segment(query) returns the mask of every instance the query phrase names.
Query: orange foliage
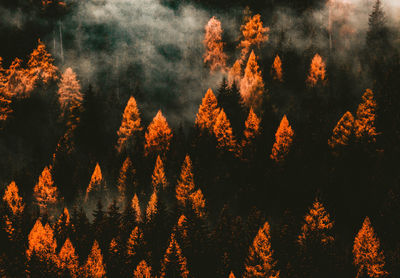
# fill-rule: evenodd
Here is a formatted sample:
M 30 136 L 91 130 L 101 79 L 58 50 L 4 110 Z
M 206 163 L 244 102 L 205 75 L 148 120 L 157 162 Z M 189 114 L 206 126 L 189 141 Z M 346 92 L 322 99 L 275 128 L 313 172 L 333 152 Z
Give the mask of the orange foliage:
M 127 242 L 126 250 L 128 258 L 129 257 L 133 257 L 137 254 L 138 250 L 138 246 L 139 247 L 143 245 L 144 238 L 143 240 L 143 234 L 137 225 L 132 231 Z
M 315 55 L 312 60 L 310 67 L 310 71 L 306 81 L 307 85 L 311 87 L 315 87 L 320 81 L 323 85 L 326 83 L 326 67 L 325 63 L 322 58 L 319 54 L 315 54 Z
M 163 163 L 160 157 L 161 156 L 157 156 L 155 167 L 152 176 L 152 183 L 153 189 L 154 191 L 158 191 L 161 187 L 161 189 L 166 189 L 167 185 L 167 182 L 164 169 Z
M 276 55 L 276 56 L 273 63 L 271 71 L 271 74 L 274 80 L 281 82 L 283 81 L 282 63 L 280 58 L 279 55 Z
M 222 150 L 226 150 L 231 152 L 235 152 L 236 148 L 236 141 L 233 135 L 233 133 L 230 122 L 227 118 L 227 117 L 223 109 L 221 109 L 214 126 L 214 134 L 217 140 L 218 146 L 218 148 Z
M 373 92 L 368 88 L 362 97 L 363 102 L 359 104 L 357 111 L 355 123 L 355 135 L 358 140 L 363 142 L 370 143 L 374 143 L 378 134 L 376 130 L 375 124 L 376 112 L 376 103 Z
M 103 257 L 100 250 L 98 242 L 95 240 L 92 247 L 91 251 L 89 255 L 86 263 L 84 267 L 84 277 L 93 278 L 99 278 L 106 277 L 105 265 L 104 265 L 103 261 Z
M 23 204 L 22 197 L 19 196 L 19 190 L 15 182 L 13 180 L 7 187 L 4 194 L 3 199 L 3 201 L 7 204 L 9 209 L 11 210 L 14 215 L 19 215 L 23 212 L 25 205 Z
M 16 57 L 10 66 L 6 71 L 6 77 L 7 81 L 4 88 L 4 95 L 10 99 L 14 96 L 23 97 L 27 95 L 33 90 L 33 86 L 31 83 L 26 71 L 22 68 L 21 63 L 22 65 L 22 60 Z
M 219 112 L 219 110 L 217 100 L 212 90 L 209 88 L 206 93 L 199 108 L 198 112 L 196 116 L 195 125 L 202 130 L 206 130 L 211 133 Z
M 252 107 L 250 109 L 249 114 L 247 119 L 245 122 L 244 138 L 243 142 L 243 146 L 250 144 L 260 133 L 260 123 L 261 121 L 254 112 Z
M 129 157 L 127 157 L 124 161 L 119 173 L 118 182 L 118 190 L 120 198 L 119 202 L 124 206 L 126 194 L 126 185 L 128 177 L 129 174 L 133 174 L 135 172 L 133 168 L 132 163 Z
M 5 75 L 5 71 L 2 65 L 2 59 L 0 56 L 0 121 L 5 121 L 8 117 L 11 112 L 12 114 L 12 110 L 10 106 L 11 102 L 11 98 L 9 94 L 7 94 L 7 92 L 5 88 L 7 81 L 7 79 Z
M 26 251 L 26 255 L 29 261 L 34 253 L 41 261 L 48 260 L 55 262 L 57 262 L 56 250 L 57 246 L 56 240 L 55 240 L 53 231 L 48 223 L 44 227 L 39 219 L 37 219 L 36 223 L 30 232 L 28 236 L 28 248 Z
M 365 277 L 362 275 L 368 275 L 368 277 L 373 277 L 375 278 L 384 277 L 388 274 L 384 269 L 385 264 L 383 252 L 380 247 L 380 242 L 376 235 L 372 226 L 369 218 L 367 216 L 363 223 L 362 227 L 356 236 L 354 241 L 353 252 L 354 260 L 354 264 L 357 268 L 357 277 Z
M 131 208 L 133 209 L 135 216 L 135 220 L 138 224 L 139 223 L 142 221 L 142 215 L 140 206 L 138 196 L 137 198 L 137 194 L 136 193 L 132 199 L 131 204 Z
M 204 55 L 204 63 L 208 64 L 211 72 L 218 70 L 225 71 L 227 57 L 223 50 L 224 43 L 222 41 L 222 33 L 221 22 L 214 17 L 212 17 L 208 22 L 205 28 L 205 37 L 203 42 L 207 51 Z
M 70 215 L 68 210 L 65 206 L 64 209 L 62 213 L 58 219 L 58 220 L 55 226 L 55 231 L 56 229 L 57 234 L 59 234 L 66 228 L 70 227 L 71 223 L 70 219 Z
M 120 153 L 124 147 L 126 147 L 131 139 L 142 130 L 141 124 L 141 120 L 140 115 L 135 98 L 131 96 L 125 108 L 122 119 L 121 125 L 117 133 L 118 136 L 117 149 Z
M 192 203 L 192 207 L 194 211 L 198 217 L 203 217 L 205 214 L 205 201 L 204 196 L 200 188 L 198 190 L 191 194 L 190 197 Z
M 147 222 L 151 222 L 154 218 L 154 217 L 157 213 L 158 209 L 158 201 L 157 192 L 155 191 L 153 191 L 146 209 L 146 218 Z
M 353 134 L 354 128 L 354 118 L 352 114 L 348 111 L 342 116 L 342 117 L 337 124 L 333 130 L 332 138 L 328 140 L 328 145 L 333 149 L 340 147 L 347 146 L 349 143 Z
M 243 102 L 249 107 L 253 107 L 254 109 L 258 109 L 262 103 L 262 99 L 264 91 L 264 83 L 262 79 L 262 75 L 256 60 L 257 58 L 252 50 L 245 69 L 244 75 L 240 83 L 240 93 L 242 97 Z
M 231 68 L 228 73 L 228 86 L 231 87 L 232 87 L 234 83 L 238 89 L 240 86 L 240 82 L 242 78 L 242 68 L 241 70 L 242 64 L 242 60 L 239 59 L 235 61 L 235 62 Z
M 89 196 L 90 191 L 91 192 L 100 190 L 101 185 L 103 181 L 103 179 L 101 169 L 99 165 L 99 163 L 97 163 L 91 177 L 91 179 L 87 188 L 86 193 L 85 200 L 87 200 Z
M 51 54 L 47 52 L 45 45 L 39 39 L 37 48 L 31 53 L 30 58 L 27 64 L 28 68 L 27 70 L 29 75 L 31 84 L 36 85 L 37 80 L 41 80 L 45 84 L 52 80 L 57 80 L 57 74 L 58 68 L 53 65 L 54 60 L 51 56 Z
M 142 260 L 137 266 L 135 270 L 134 271 L 134 278 L 151 278 L 151 272 L 152 270 L 150 266 L 148 266 L 145 260 Z
M 57 188 L 54 184 L 51 173 L 50 174 L 50 169 L 46 166 L 40 175 L 38 183 L 35 185 L 34 190 L 34 195 L 35 199 L 41 210 L 45 210 L 47 209 L 49 205 L 54 205 L 57 201 L 57 197 L 58 195 Z
M 290 150 L 293 140 L 294 133 L 286 117 L 286 115 L 284 115 L 282 119 L 278 129 L 275 136 L 276 139 L 272 149 L 272 153 L 271 153 L 270 157 L 277 162 L 282 162 L 288 154 Z
M 176 227 L 178 232 L 181 239 L 187 239 L 188 235 L 188 221 L 186 217 L 182 214 L 179 218 Z
M 233 272 L 231 271 L 228 278 L 235 278 L 235 276 Z
M 242 37 L 243 37 L 239 45 L 240 48 L 242 48 L 242 60 L 246 56 L 249 50 L 252 45 L 256 45 L 259 47 L 261 43 L 268 41 L 269 37 L 268 35 L 269 29 L 268 27 L 263 27 L 263 23 L 259 14 L 257 14 L 252 17 L 249 17 L 247 22 L 241 26 Z
M 330 219 L 330 215 L 325 209 L 322 203 L 321 203 L 316 199 L 309 211 L 304 218 L 305 223 L 303 225 L 301 229 L 301 233 L 298 238 L 299 245 L 305 246 L 307 241 L 311 238 L 318 240 L 321 245 L 326 245 L 331 243 L 334 241 L 334 237 L 330 234 L 333 227 L 333 223 Z
M 268 222 L 264 222 L 266 223 L 260 228 L 249 249 L 249 253 L 245 265 L 245 270 L 244 277 L 252 278 L 255 277 L 262 277 L 279 278 L 279 271 L 275 270 L 276 262 L 273 258 L 273 251 L 271 245 L 270 227 Z
M 189 200 L 191 194 L 193 193 L 195 185 L 194 184 L 194 178 L 192 170 L 192 163 L 190 158 L 189 155 L 186 155 L 185 159 L 182 166 L 181 171 L 180 177 L 177 184 L 176 189 L 176 197 L 179 204 L 184 207 L 186 206 Z
M 161 273 L 160 278 L 170 277 L 167 269 L 177 267 L 174 270 L 178 271 L 178 274 L 174 271 L 174 275 L 179 275 L 179 277 L 186 278 L 189 276 L 189 272 L 187 268 L 187 259 L 183 256 L 182 251 L 178 243 L 175 238 L 175 234 L 172 232 L 170 239 L 169 245 L 164 256 L 161 267 Z
M 67 68 L 62 75 L 60 82 L 58 85 L 59 89 L 58 90 L 59 101 L 63 112 L 68 111 L 72 111 L 72 110 L 80 107 L 83 101 L 83 97 L 81 92 L 81 87 L 77 79 L 76 75 L 71 68 Z
M 160 109 L 148 127 L 147 131 L 145 135 L 145 155 L 147 156 L 151 154 L 158 154 L 164 157 L 166 153 L 169 149 L 170 143 L 172 136 L 172 132 L 165 118 L 162 113 Z
M 58 267 L 63 271 L 68 271 L 71 277 L 78 277 L 78 272 L 79 268 L 78 257 L 75 252 L 75 248 L 73 246 L 69 238 L 67 238 L 59 253 Z

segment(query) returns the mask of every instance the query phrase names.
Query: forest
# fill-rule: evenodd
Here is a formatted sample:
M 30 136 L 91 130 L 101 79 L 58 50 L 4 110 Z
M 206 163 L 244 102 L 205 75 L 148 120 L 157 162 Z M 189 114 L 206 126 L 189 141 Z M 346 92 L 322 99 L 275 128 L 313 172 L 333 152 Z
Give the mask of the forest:
M 0 277 L 183 277 L 246 277 L 291 278 L 352 277 L 361 278 L 400 277 L 400 126 L 400 4 L 395 0 L 233 0 L 1 0 L 0 9 Z

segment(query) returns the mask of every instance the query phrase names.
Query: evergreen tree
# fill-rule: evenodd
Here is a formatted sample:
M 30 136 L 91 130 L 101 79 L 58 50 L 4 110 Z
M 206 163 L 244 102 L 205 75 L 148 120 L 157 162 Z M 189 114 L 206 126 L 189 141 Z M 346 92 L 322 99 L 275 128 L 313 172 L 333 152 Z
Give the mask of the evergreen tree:
M 145 156 L 154 155 L 159 155 L 164 158 L 169 149 L 172 136 L 172 132 L 165 118 L 162 113 L 160 109 L 157 114 L 153 119 L 153 120 L 148 127 L 147 131 L 145 135 Z
M 135 270 L 134 271 L 133 277 L 136 278 L 151 278 L 151 272 L 152 270 L 150 266 L 148 266 L 145 260 L 142 260 L 137 266 Z
M 348 111 L 347 111 L 338 122 L 333 131 L 332 137 L 328 140 L 328 144 L 331 149 L 334 150 L 348 146 L 351 142 L 352 138 L 354 135 L 354 118 L 352 114 Z
M 163 163 L 160 157 L 161 156 L 157 156 L 155 167 L 152 176 L 152 182 L 153 190 L 156 191 L 161 190 L 165 190 L 168 184 L 166 178 Z
M 313 58 L 310 65 L 309 75 L 308 76 L 306 82 L 309 87 L 315 87 L 319 84 L 325 85 L 327 79 L 326 78 L 326 67 L 325 63 L 320 55 L 317 52 Z
M 363 102 L 359 104 L 357 111 L 356 118 L 354 126 L 355 126 L 355 135 L 357 140 L 363 143 L 374 143 L 378 134 L 376 130 L 375 124 L 376 116 L 376 103 L 373 92 L 368 88 L 362 97 Z
M 88 257 L 86 263 L 84 267 L 84 271 L 83 276 L 89 278 L 97 278 L 106 277 L 106 273 L 105 266 L 103 262 L 103 257 L 97 241 L 95 240 L 93 244 L 91 252 Z
M 208 22 L 205 28 L 205 35 L 203 43 L 204 43 L 206 49 L 206 53 L 204 55 L 204 63 L 208 64 L 211 72 L 218 70 L 225 71 L 227 57 L 223 50 L 224 43 L 222 41 L 222 30 L 220 21 L 213 16 Z
M 224 151 L 235 152 L 236 150 L 236 141 L 233 135 L 233 130 L 232 130 L 230 122 L 225 113 L 223 109 L 221 109 L 215 123 L 214 128 L 214 134 L 217 140 L 217 146 L 220 150 Z
M 279 126 L 275 136 L 276 140 L 273 146 L 272 152 L 270 156 L 274 161 L 278 162 L 282 162 L 288 154 L 290 150 L 293 140 L 294 133 L 286 117 L 286 115 L 284 115 Z
M 189 272 L 187 268 L 187 261 L 183 254 L 181 249 L 178 243 L 175 238 L 175 235 L 172 233 L 170 238 L 169 245 L 165 253 L 162 263 L 161 271 L 160 276 L 161 278 L 170 277 L 178 277 L 185 278 L 189 277 Z
M 177 184 L 176 189 L 176 197 L 178 202 L 182 207 L 186 207 L 189 202 L 189 198 L 190 196 L 193 192 L 195 187 L 194 180 L 192 165 L 191 159 L 190 159 L 189 155 L 186 155 L 185 159 L 182 166 L 181 171 L 180 177 Z
M 43 170 L 41 174 L 37 183 L 34 188 L 34 196 L 39 207 L 41 212 L 47 212 L 49 206 L 53 205 L 57 202 L 57 198 L 58 194 L 57 188 L 54 184 L 54 182 L 49 168 L 46 166 Z
M 72 244 L 69 238 L 67 238 L 59 253 L 59 255 L 58 266 L 60 270 L 63 277 L 74 277 L 72 278 L 78 277 L 79 271 L 79 266 L 78 257 L 75 252 L 75 249 Z
M 199 108 L 198 112 L 196 116 L 195 124 L 200 130 L 204 132 L 205 131 L 211 133 L 212 133 L 213 128 L 219 113 L 217 98 L 216 98 L 211 89 L 208 89 L 205 95 L 202 100 L 202 103 Z

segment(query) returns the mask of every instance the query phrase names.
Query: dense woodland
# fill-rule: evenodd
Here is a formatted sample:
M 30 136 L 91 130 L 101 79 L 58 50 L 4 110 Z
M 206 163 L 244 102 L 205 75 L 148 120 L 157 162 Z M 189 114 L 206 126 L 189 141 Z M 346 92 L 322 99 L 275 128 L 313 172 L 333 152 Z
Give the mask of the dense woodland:
M 74 15 L 86 5 L 107 6 L 108 1 L 75 1 L 3 0 L 0 4 L 0 15 L 21 14 L 27 18 L 22 25 L 3 24 L 0 28 L 0 143 L 0 183 L 1 187 L 0 234 L 0 275 L 4 277 L 284 277 L 292 278 L 349 277 L 400 277 L 400 94 L 400 34 L 394 21 L 388 17 L 384 0 L 364 1 L 367 13 L 361 27 L 355 28 L 344 14 L 353 8 L 348 1 L 285 1 L 261 0 L 229 2 L 233 20 L 239 25 L 238 38 L 224 32 L 227 1 L 162 1 L 160 5 L 177 15 L 186 4 L 211 14 L 202 27 L 201 54 L 193 58 L 162 49 L 169 60 L 198 59 L 203 65 L 201 74 L 218 81 L 192 90 L 203 98 L 197 102 L 192 121 L 185 117 L 178 121 L 170 115 L 183 115 L 184 107 L 172 87 L 154 85 L 159 91 L 155 94 L 144 81 L 143 68 L 134 64 L 111 71 L 98 60 L 95 74 L 88 78 L 80 66 L 68 62 L 69 53 L 78 46 L 71 30 L 84 30 L 92 35 L 82 41 L 81 57 L 100 49 L 111 52 L 117 34 L 102 22 L 82 23 Z M 276 24 L 278 9 L 288 11 L 298 21 L 305 47 L 299 47 L 292 31 Z M 321 12 L 328 24 L 321 26 L 312 20 L 313 12 Z M 171 77 L 164 85 L 177 83 Z

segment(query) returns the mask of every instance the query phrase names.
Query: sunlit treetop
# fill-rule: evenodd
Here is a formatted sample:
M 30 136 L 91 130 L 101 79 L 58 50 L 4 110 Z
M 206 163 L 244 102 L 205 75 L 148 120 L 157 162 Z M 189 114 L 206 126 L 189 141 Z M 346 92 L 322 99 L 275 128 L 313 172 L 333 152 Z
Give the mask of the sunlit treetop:
M 58 193 L 57 188 L 58 187 L 54 186 L 54 182 L 49 168 L 46 166 L 43 170 L 41 174 L 37 183 L 34 188 L 34 195 L 35 199 L 41 210 L 43 209 L 46 210 L 49 205 L 54 205 L 57 201 Z
M 131 207 L 133 210 L 135 215 L 135 219 L 136 223 L 138 223 L 142 222 L 142 215 L 140 206 L 139 201 L 137 194 L 136 193 L 132 199 L 131 203 Z
M 170 269 L 174 269 L 174 273 L 179 273 L 179 277 L 184 278 L 189 277 L 189 272 L 187 266 L 187 261 L 183 254 L 181 249 L 175 237 L 175 233 L 172 233 L 170 238 L 169 245 L 164 256 L 161 266 L 161 273 L 160 277 L 163 278 L 170 277 L 171 274 L 169 272 Z
M 137 225 L 131 232 L 131 233 L 128 239 L 126 249 L 127 255 L 128 257 L 132 257 L 136 256 L 138 252 L 138 248 L 144 247 L 143 246 L 144 238 L 141 230 Z
M 139 110 L 135 99 L 132 95 L 128 101 L 123 113 L 121 125 L 117 133 L 118 136 L 117 149 L 120 153 L 123 148 L 127 146 L 132 137 L 137 134 L 142 130 L 141 124 L 141 120 Z
M 153 191 L 153 192 L 148 203 L 146 210 L 146 220 L 147 222 L 151 222 L 154 218 L 158 211 L 158 200 L 157 191 Z
M 367 89 L 362 97 L 362 101 L 359 105 L 357 110 L 355 124 L 355 135 L 358 140 L 362 142 L 370 143 L 374 143 L 378 134 L 375 124 L 376 118 L 376 109 L 377 105 L 372 90 Z
M 78 257 L 76 254 L 75 249 L 72 244 L 69 238 L 67 238 L 64 244 L 61 248 L 59 254 L 58 266 L 63 272 L 68 271 L 71 277 L 74 277 L 72 278 L 78 277 L 79 266 Z
M 232 128 L 230 122 L 225 113 L 223 109 L 221 109 L 214 126 L 214 134 L 217 140 L 217 147 L 221 150 L 226 150 L 230 152 L 235 152 L 236 150 L 236 141 L 234 137 Z
M 276 55 L 276 56 L 273 63 L 271 70 L 271 74 L 274 80 L 281 82 L 283 82 L 283 75 L 282 66 L 282 62 L 279 56 L 280 55 Z
M 63 111 L 69 110 L 70 111 L 81 106 L 83 100 L 83 96 L 81 92 L 81 87 L 75 73 L 71 68 L 67 68 L 61 77 L 60 83 L 58 85 L 59 89 L 58 90 L 59 101 Z
M 86 195 L 85 199 L 87 200 L 90 193 L 90 192 L 95 191 L 100 189 L 101 184 L 103 181 L 103 179 L 101 169 L 99 165 L 99 163 L 97 163 L 93 172 L 88 186 L 86 191 Z
M 260 47 L 261 43 L 268 41 L 269 37 L 268 35 L 269 29 L 268 27 L 264 27 L 261 18 L 260 14 L 257 14 L 252 17 L 249 17 L 247 22 L 243 25 L 241 27 L 242 39 L 239 45 L 240 48 L 242 48 L 242 57 L 244 58 L 249 51 L 250 47 L 254 45 Z
M 163 163 L 160 157 L 161 156 L 157 156 L 155 167 L 152 176 L 152 182 L 153 190 L 155 190 L 157 191 L 161 189 L 166 189 L 167 185 L 167 181 L 164 169 Z
M 325 63 L 320 55 L 317 52 L 313 58 L 310 65 L 310 70 L 306 82 L 309 87 L 314 87 L 318 85 L 316 84 L 320 84 L 325 85 L 326 81 L 326 67 Z
M 183 213 L 179 218 L 177 222 L 176 228 L 177 232 L 181 239 L 187 239 L 188 235 L 188 220 L 187 218 Z
M 46 48 L 43 42 L 39 38 L 37 48 L 31 53 L 30 58 L 27 64 L 28 69 L 28 75 L 30 76 L 32 84 L 35 84 L 37 80 L 41 80 L 43 83 L 47 84 L 51 80 L 55 80 L 58 78 L 57 75 L 58 68 L 53 64 L 54 60 L 51 55 L 51 54 L 47 52 Z
M 119 173 L 118 182 L 118 190 L 120 197 L 120 201 L 122 205 L 124 205 L 126 196 L 126 192 L 128 179 L 129 176 L 134 174 L 135 172 L 131 161 L 129 157 L 128 155 L 124 161 Z
M 15 182 L 16 181 L 12 181 L 7 187 L 5 190 L 4 197 L 3 195 L 3 200 L 7 205 L 14 215 L 18 215 L 22 213 L 24 209 L 25 205 L 23 203 L 22 197 L 19 196 L 19 190 Z
M 248 144 L 254 140 L 260 133 L 260 123 L 261 121 L 254 112 L 252 107 L 250 109 L 249 114 L 247 119 L 245 122 L 244 139 L 244 144 Z
M 190 159 L 189 155 L 186 155 L 185 159 L 182 166 L 181 171 L 180 177 L 177 184 L 176 189 L 176 197 L 178 202 L 181 206 L 185 207 L 188 201 L 190 196 L 194 191 L 195 186 L 191 159 Z
M 234 63 L 232 67 L 230 69 L 228 73 L 228 83 L 229 87 L 232 87 L 234 83 L 238 89 L 240 87 L 240 83 L 242 76 L 242 60 L 238 59 L 234 62 Z
M 213 16 L 208 22 L 205 28 L 205 35 L 203 43 L 204 43 L 206 50 L 204 57 L 204 62 L 210 67 L 210 71 L 213 72 L 218 70 L 225 71 L 227 55 L 223 51 L 224 42 L 223 44 L 222 40 L 222 30 L 220 21 Z
M 27 73 L 25 69 L 22 68 L 22 60 L 18 58 L 15 58 L 8 69 L 6 71 L 6 77 L 7 81 L 4 88 L 4 95 L 9 98 L 16 96 L 21 97 L 26 97 L 33 90 L 33 86 Z
M 95 277 L 97 278 L 106 277 L 105 265 L 103 261 L 103 257 L 98 243 L 95 239 L 91 251 L 87 259 L 87 261 L 84 267 L 85 277 Z
M 240 88 L 240 92 L 243 101 L 248 107 L 252 107 L 257 110 L 261 106 L 263 98 L 264 88 L 264 83 L 262 77 L 262 75 L 257 62 L 257 58 L 253 51 L 252 51 L 250 55 L 245 69 L 243 78 L 241 79 Z
M 68 210 L 65 206 L 63 210 L 63 211 L 59 217 L 57 222 L 57 226 L 67 226 L 71 225 L 70 215 Z
M 140 262 L 139 263 L 134 271 L 133 277 L 136 278 L 149 278 L 153 277 L 151 275 L 152 268 L 147 264 L 145 260 L 143 260 Z
M 333 132 L 332 137 L 328 140 L 328 144 L 330 148 L 334 149 L 338 147 L 343 147 L 348 145 L 353 135 L 354 129 L 354 123 L 355 121 L 353 116 L 348 110 L 341 118 L 333 130 Z
M 275 135 L 275 141 L 270 158 L 277 162 L 283 162 L 288 154 L 290 150 L 293 140 L 294 133 L 287 119 L 286 115 L 284 115 L 279 126 L 277 131 Z
M 53 231 L 49 224 L 47 224 L 44 227 L 38 218 L 36 222 L 28 236 L 28 247 L 26 251 L 26 255 L 29 261 L 33 253 L 37 256 L 42 260 L 51 260 L 57 263 L 57 257 L 56 252 L 57 244 L 54 235 Z
M 200 188 L 190 195 L 190 197 L 192 204 L 192 208 L 195 213 L 198 217 L 204 217 L 205 215 L 205 208 L 206 204 L 204 196 Z
M 145 154 L 146 156 L 150 155 L 157 154 L 164 157 L 169 149 L 171 140 L 173 135 L 165 117 L 164 117 L 162 113 L 160 109 L 153 119 L 149 126 L 145 134 Z
M 370 277 L 378 278 L 387 276 L 387 272 L 384 270 L 385 264 L 385 258 L 381 249 L 380 245 L 380 241 L 377 237 L 373 228 L 370 221 L 369 217 L 366 217 L 363 223 L 362 227 L 356 236 L 354 241 L 353 252 L 354 259 L 353 263 L 357 268 L 357 277 L 364 277 L 363 275 Z
M 209 88 L 206 93 L 202 100 L 202 102 L 199 108 L 198 112 L 196 116 L 195 125 L 201 130 L 205 130 L 211 133 L 219 112 L 219 110 L 217 100 L 212 90 Z
M 235 276 L 233 272 L 234 271 L 231 271 L 228 278 L 235 278 Z

